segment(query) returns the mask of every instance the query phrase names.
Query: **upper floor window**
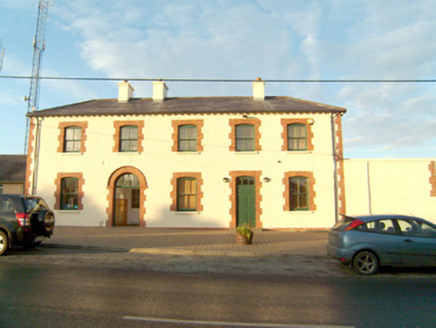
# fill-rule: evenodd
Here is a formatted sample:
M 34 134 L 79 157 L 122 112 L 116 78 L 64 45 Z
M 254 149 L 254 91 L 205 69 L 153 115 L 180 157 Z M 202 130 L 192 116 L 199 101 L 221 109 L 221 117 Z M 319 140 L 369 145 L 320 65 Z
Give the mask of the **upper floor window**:
M 236 132 L 235 136 L 236 140 L 236 151 L 254 151 L 255 149 L 255 139 L 254 126 L 250 124 L 241 124 L 235 126 Z
M 73 126 L 65 128 L 64 152 L 80 152 L 81 150 L 81 143 L 82 127 Z
M 79 179 L 73 177 L 61 178 L 61 210 L 77 210 L 78 208 L 79 183 Z
M 144 121 L 140 120 L 136 121 L 132 120 L 133 121 L 114 121 L 114 126 L 115 130 L 113 152 L 134 152 L 143 153 L 143 147 L 142 143 L 144 139 L 143 129 L 144 127 Z
M 89 122 L 59 122 L 59 129 L 60 131 L 58 139 L 59 142 L 57 151 L 60 153 L 85 153 L 86 151 L 85 142 L 87 138 L 86 131 Z
M 173 142 L 171 150 L 173 152 L 199 152 L 199 153 L 203 151 L 203 147 L 202 143 L 203 137 L 202 129 L 203 125 L 203 120 L 172 120 L 172 124 L 173 130 L 172 138 Z
M 281 119 L 282 131 L 282 138 L 283 142 L 282 147 L 282 151 L 290 151 L 294 152 L 303 151 L 310 151 L 314 150 L 313 139 L 314 135 L 312 131 L 312 126 L 314 123 L 314 119 L 298 118 L 287 118 Z
M 178 151 L 182 152 L 197 151 L 197 126 L 195 125 L 180 125 L 178 128 Z
M 120 146 L 119 151 L 122 152 L 133 152 L 137 151 L 138 141 L 138 127 L 136 126 L 124 126 L 120 128 Z
M 261 147 L 260 142 L 261 135 L 259 131 L 261 125 L 261 121 L 256 118 L 245 118 L 241 119 L 230 119 L 229 123 L 231 130 L 229 137 L 231 143 L 229 149 L 230 151 L 243 152 L 257 152 L 261 151 Z
M 307 140 L 306 125 L 304 124 L 290 124 L 287 126 L 288 144 L 288 151 L 303 150 L 307 150 Z
M 195 178 L 191 178 L 187 177 L 188 178 L 181 178 L 177 179 L 177 211 L 197 211 L 197 182 Z

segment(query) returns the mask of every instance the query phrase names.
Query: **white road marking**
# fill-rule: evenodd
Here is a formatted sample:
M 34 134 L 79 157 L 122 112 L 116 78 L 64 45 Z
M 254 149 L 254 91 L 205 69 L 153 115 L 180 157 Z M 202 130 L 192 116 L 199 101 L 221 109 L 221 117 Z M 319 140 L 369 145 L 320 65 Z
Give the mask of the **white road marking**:
M 152 322 L 180 324 L 201 325 L 229 326 L 238 327 L 266 327 L 264 328 L 272 327 L 276 328 L 278 327 L 287 328 L 285 327 L 298 328 L 354 328 L 354 326 L 342 326 L 320 325 L 302 325 L 284 324 L 246 323 L 229 322 L 213 321 L 203 321 L 185 320 L 165 319 L 161 318 L 141 317 L 126 316 L 122 318 L 125 320 L 141 321 Z

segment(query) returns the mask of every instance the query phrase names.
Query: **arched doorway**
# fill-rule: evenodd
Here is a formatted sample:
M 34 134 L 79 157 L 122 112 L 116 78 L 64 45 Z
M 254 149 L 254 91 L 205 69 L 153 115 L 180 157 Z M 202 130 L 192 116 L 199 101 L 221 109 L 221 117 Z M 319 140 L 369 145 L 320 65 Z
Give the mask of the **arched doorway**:
M 109 205 L 107 210 L 108 214 L 108 220 L 105 226 L 134 226 L 145 227 L 144 214 L 145 216 L 145 197 L 144 192 L 147 187 L 145 176 L 143 175 L 141 171 L 133 167 L 122 167 L 114 172 L 109 179 L 108 184 L 109 195 L 108 196 Z
M 133 173 L 125 173 L 117 178 L 115 183 L 114 204 L 114 226 L 132 226 L 134 225 L 139 226 L 139 205 L 140 185 L 139 180 Z

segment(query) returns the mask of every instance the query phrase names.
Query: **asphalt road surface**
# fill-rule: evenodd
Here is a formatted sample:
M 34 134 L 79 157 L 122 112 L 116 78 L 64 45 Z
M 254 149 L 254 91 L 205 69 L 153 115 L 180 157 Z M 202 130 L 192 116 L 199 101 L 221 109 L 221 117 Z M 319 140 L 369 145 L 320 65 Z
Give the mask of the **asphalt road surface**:
M 378 275 L 371 277 L 359 277 L 346 266 L 325 258 L 314 259 L 296 258 L 247 258 L 199 257 L 72 251 L 57 249 L 38 248 L 34 250 L 16 250 L 0 258 L 0 327 L 308 327 L 312 326 L 367 327 L 436 327 L 436 313 L 434 309 L 436 293 L 436 269 L 385 269 Z

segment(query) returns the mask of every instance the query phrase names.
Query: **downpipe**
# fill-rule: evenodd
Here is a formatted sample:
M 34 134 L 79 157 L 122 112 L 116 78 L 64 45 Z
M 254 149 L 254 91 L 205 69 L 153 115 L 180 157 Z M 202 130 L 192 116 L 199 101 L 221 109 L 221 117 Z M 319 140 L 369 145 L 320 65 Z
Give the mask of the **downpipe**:
M 332 150 L 333 160 L 334 188 L 334 198 L 335 218 L 335 222 L 337 222 L 339 217 L 338 210 L 339 206 L 338 201 L 338 179 L 337 158 L 336 137 L 335 118 L 339 115 L 331 113 L 331 121 L 332 143 Z
M 41 137 L 41 123 L 42 119 L 39 119 L 37 116 L 36 120 L 37 122 L 36 126 L 35 139 L 34 160 L 34 166 L 32 182 L 32 188 L 31 195 L 36 195 L 37 191 L 38 176 L 39 166 L 40 141 Z

